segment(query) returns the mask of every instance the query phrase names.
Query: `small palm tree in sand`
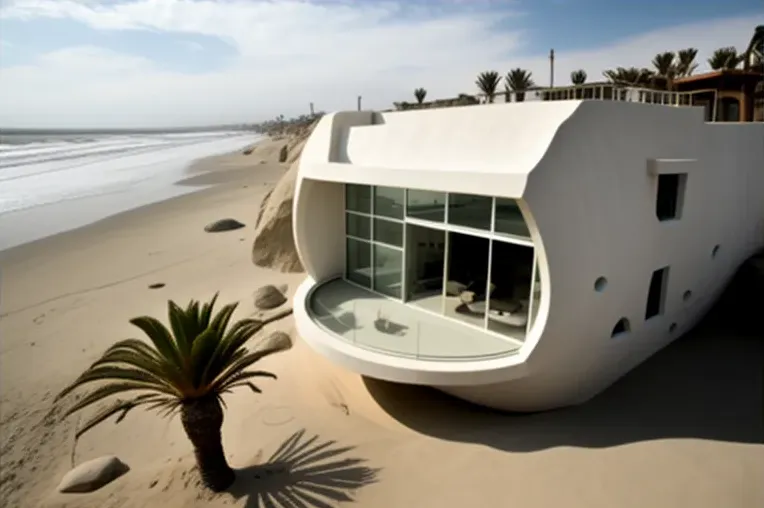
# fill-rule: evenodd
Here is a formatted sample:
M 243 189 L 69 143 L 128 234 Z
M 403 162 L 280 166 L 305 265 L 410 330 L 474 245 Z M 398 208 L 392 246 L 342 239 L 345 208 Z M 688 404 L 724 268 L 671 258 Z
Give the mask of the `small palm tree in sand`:
M 414 94 L 418 104 L 422 104 L 426 98 L 427 92 L 424 88 L 419 88 L 415 89 Z
M 270 344 L 258 351 L 249 351 L 243 344 L 267 323 L 285 316 L 289 311 L 283 312 L 267 320 L 245 319 L 228 326 L 237 304 L 226 305 L 213 316 L 217 294 L 202 306 L 193 299 L 184 310 L 172 301 L 168 301 L 169 329 L 156 319 L 148 316 L 134 318 L 130 322 L 146 334 L 152 344 L 136 339 L 123 340 L 114 344 L 91 366 L 57 396 L 58 400 L 83 385 L 99 382 L 101 386 L 83 396 L 66 413 L 66 417 L 113 395 L 132 392 L 132 396 L 126 400 L 120 399 L 98 412 L 77 431 L 76 438 L 113 415 L 118 414 L 117 422 L 121 421 L 129 411 L 139 406 L 158 411 L 163 417 L 180 413 L 183 428 L 193 445 L 197 464 L 203 483 L 214 491 L 222 491 L 233 483 L 236 475 L 227 462 L 222 445 L 221 433 L 224 403 L 221 397 L 235 388 L 248 387 L 257 394 L 262 391 L 250 381 L 258 377 L 277 378 L 274 374 L 263 371 L 245 371 L 262 358 L 289 348 L 289 343 Z

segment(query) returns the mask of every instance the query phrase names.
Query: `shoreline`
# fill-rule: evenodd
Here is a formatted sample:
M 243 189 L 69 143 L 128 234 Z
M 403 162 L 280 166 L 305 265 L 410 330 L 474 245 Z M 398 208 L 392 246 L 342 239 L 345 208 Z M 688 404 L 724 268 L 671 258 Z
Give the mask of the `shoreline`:
M 271 140 L 264 136 L 240 148 L 191 160 L 180 169 L 181 173 L 163 183 L 152 183 L 148 186 L 143 182 L 127 185 L 110 191 L 104 191 L 91 195 L 79 196 L 6 212 L 0 214 L 0 227 L 4 232 L 3 238 L 8 240 L 0 239 L 0 257 L 5 251 L 52 236 L 85 227 L 107 218 L 157 203 L 176 198 L 199 191 L 204 184 L 188 183 L 200 167 L 208 167 L 215 174 L 218 160 L 235 157 L 247 148 L 267 145 Z M 26 229 L 31 224 L 35 230 Z

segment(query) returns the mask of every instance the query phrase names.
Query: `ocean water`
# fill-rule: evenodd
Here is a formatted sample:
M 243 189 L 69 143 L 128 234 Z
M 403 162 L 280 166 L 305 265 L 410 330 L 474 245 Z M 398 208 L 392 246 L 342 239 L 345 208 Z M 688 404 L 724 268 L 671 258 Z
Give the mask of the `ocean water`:
M 237 151 L 257 141 L 259 136 L 251 132 L 233 132 L 99 133 L 0 133 L 0 250 L 88 224 L 113 214 L 197 190 L 192 187 L 175 185 L 186 176 L 188 165 L 200 158 Z

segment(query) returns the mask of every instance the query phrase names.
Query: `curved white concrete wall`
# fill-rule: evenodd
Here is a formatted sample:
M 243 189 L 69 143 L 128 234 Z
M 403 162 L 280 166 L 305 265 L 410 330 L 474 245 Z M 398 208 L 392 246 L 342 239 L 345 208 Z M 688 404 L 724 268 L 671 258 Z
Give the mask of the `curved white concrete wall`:
M 308 343 L 333 360 L 366 375 L 395 381 L 432 385 L 463 398 L 494 407 L 513 410 L 541 410 L 585 401 L 693 326 L 712 305 L 741 262 L 764 244 L 764 124 L 705 124 L 700 109 L 600 101 L 571 101 L 491 105 L 397 113 L 340 113 L 323 118 L 303 152 L 295 204 L 295 237 L 303 264 L 310 275 L 294 299 L 298 328 Z M 413 188 L 518 198 L 527 217 L 538 255 L 543 291 L 539 314 L 519 354 L 485 361 L 441 362 L 406 359 L 363 350 L 334 337 L 313 322 L 305 305 L 314 284 L 342 275 L 344 259 L 342 182 Z M 659 222 L 655 214 L 657 173 L 686 173 L 681 219 Z M 652 272 L 670 266 L 662 314 L 645 321 L 646 300 Z M 630 332 L 611 339 L 612 328 L 622 316 L 630 320 Z M 599 276 L 608 279 L 603 292 L 594 291 L 594 282 Z

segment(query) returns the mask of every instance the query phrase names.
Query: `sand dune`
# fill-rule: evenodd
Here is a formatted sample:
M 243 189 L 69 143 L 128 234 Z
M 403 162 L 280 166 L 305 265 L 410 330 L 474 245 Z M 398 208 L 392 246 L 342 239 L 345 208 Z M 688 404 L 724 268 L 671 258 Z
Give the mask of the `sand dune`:
M 220 289 L 222 301 L 241 301 L 236 318 L 254 313 L 251 294 L 260 285 L 286 283 L 292 291 L 303 276 L 278 273 L 253 266 L 250 255 L 254 225 L 261 199 L 286 169 L 271 161 L 261 165 L 255 154 L 204 163 L 214 172 L 195 172 L 191 184 L 214 187 L 102 221 L 86 228 L 47 239 L 0 254 L 3 278 L 0 314 L 0 369 L 2 442 L 0 504 L 10 507 L 311 507 L 350 505 L 379 508 L 492 506 L 545 507 L 764 507 L 764 420 L 762 415 L 764 352 L 761 340 L 697 333 L 678 341 L 585 406 L 541 414 L 517 416 L 490 412 L 450 398 L 434 390 L 364 379 L 335 367 L 311 351 L 295 334 L 291 317 L 268 326 L 255 340 L 278 328 L 293 334 L 295 348 L 265 361 L 263 367 L 276 373 L 280 380 L 263 382 L 261 397 L 244 390 L 229 397 L 223 441 L 239 479 L 228 493 L 214 495 L 201 490 L 193 468 L 193 456 L 178 419 L 169 421 L 136 410 L 117 426 L 108 421 L 81 438 L 73 452 L 73 434 L 78 418 L 61 419 L 61 408 L 52 404 L 52 396 L 114 341 L 134 334 L 127 319 L 140 314 L 164 316 L 167 299 L 207 298 Z M 93 494 L 57 494 L 54 487 L 72 464 L 113 452 L 132 467 L 129 473 Z M 248 225 L 247 229 L 211 235 L 203 232 L 204 225 L 222 217 L 233 217 Z M 153 291 L 147 286 L 160 282 L 166 285 Z

